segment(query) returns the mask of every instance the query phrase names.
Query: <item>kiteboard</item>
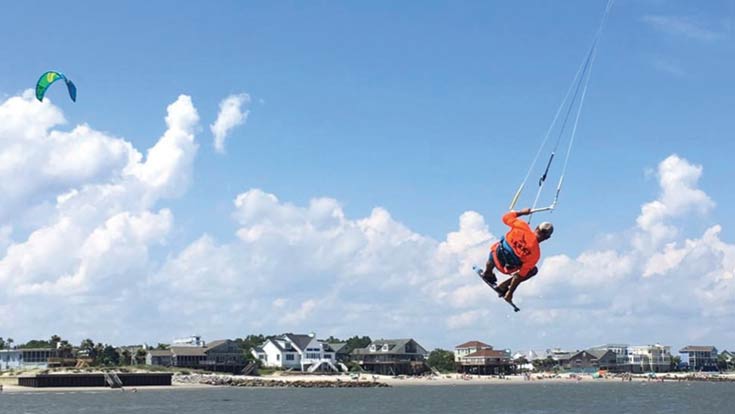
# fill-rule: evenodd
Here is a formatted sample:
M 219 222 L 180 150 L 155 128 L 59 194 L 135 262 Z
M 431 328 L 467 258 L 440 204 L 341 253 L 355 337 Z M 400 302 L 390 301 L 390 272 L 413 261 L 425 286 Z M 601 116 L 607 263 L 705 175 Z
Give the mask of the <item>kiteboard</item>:
M 482 277 L 484 272 L 484 271 L 476 266 L 473 266 L 473 269 L 484 282 L 492 289 L 496 292 L 513 308 L 515 312 L 519 312 L 521 310 L 510 300 L 506 300 L 501 293 L 502 293 L 497 286 L 492 284 L 486 280 Z

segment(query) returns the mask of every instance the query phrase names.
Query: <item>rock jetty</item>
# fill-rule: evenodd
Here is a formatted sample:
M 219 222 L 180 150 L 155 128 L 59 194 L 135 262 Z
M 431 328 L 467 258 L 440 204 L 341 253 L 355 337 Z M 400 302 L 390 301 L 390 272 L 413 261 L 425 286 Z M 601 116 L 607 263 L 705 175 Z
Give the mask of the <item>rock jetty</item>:
M 247 387 L 266 388 L 368 388 L 391 387 L 388 384 L 375 381 L 365 381 L 343 380 L 338 378 L 327 380 L 285 380 L 244 377 L 220 375 L 195 375 L 178 375 L 174 377 L 174 382 L 182 384 L 197 384 L 217 386 Z

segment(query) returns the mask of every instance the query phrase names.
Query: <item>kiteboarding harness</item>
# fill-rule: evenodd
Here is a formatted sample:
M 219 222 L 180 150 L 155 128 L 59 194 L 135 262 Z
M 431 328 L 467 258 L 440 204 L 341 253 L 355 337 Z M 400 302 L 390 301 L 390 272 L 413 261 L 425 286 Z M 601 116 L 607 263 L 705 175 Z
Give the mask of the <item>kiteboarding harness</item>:
M 606 7 L 598 28 L 594 36 L 590 47 L 578 69 L 572 82 L 556 112 L 552 121 L 520 186 L 511 201 L 509 210 L 513 210 L 538 162 L 539 158 L 555 128 L 562 112 L 566 109 L 556 140 L 542 175 L 538 181 L 538 187 L 531 210 L 531 214 L 544 211 L 553 211 L 556 207 L 563 183 L 574 142 L 580 117 L 584 104 L 588 86 L 597 51 L 597 47 L 608 16 L 615 0 L 608 0 Z M 551 203 L 545 207 L 538 207 L 538 203 L 552 164 L 567 127 L 571 115 L 576 107 L 576 113 L 567 146 L 564 161 L 554 197 Z

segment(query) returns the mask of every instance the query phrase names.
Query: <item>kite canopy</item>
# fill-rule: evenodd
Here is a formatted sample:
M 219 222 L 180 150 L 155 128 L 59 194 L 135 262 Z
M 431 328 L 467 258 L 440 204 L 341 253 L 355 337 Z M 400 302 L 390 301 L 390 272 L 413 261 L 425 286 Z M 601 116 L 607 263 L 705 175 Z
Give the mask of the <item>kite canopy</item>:
M 70 97 L 72 101 L 76 102 L 76 88 L 72 81 L 66 78 L 66 76 L 62 73 L 54 71 L 48 71 L 43 74 L 39 79 L 36 85 L 36 98 L 41 102 L 47 90 L 52 84 L 62 78 L 66 84 L 68 91 Z

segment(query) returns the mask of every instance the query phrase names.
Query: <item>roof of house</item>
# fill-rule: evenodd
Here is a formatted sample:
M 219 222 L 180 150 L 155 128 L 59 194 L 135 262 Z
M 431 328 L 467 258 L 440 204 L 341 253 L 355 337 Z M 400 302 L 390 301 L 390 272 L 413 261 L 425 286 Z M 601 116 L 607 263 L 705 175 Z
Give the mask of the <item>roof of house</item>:
M 209 350 L 217 347 L 228 342 L 230 340 L 218 340 L 210 342 L 206 347 L 205 346 L 206 350 Z
M 527 359 L 532 360 L 530 361 L 538 360 L 542 360 L 548 358 L 550 355 L 544 350 L 539 350 L 537 351 L 533 350 L 529 350 L 529 352 L 527 355 Z
M 482 349 L 467 355 L 463 358 L 483 357 L 487 357 L 498 358 L 508 357 L 508 354 L 506 352 L 502 351 L 487 349 Z
M 599 360 L 601 358 L 609 352 L 615 355 L 614 351 L 610 350 L 592 349 L 583 350 L 574 352 L 571 352 L 567 355 L 561 355 L 556 358 L 560 361 L 566 361 L 582 357 L 585 357 L 585 355 L 588 355 L 595 359 Z
M 326 346 L 328 346 L 328 350 L 330 350 L 333 352 L 338 353 L 342 352 L 346 349 L 347 343 L 325 343 Z
M 178 356 L 206 356 L 205 352 L 206 348 L 200 347 L 196 347 L 187 346 L 183 347 L 170 347 L 172 354 Z
M 491 348 L 491 346 L 482 342 L 478 341 L 474 340 L 476 341 L 471 341 L 455 346 L 455 349 L 464 348 Z
M 33 352 L 56 352 L 59 350 L 56 348 L 50 348 L 46 347 L 48 348 L 18 348 L 17 350 L 24 352 L 32 351 Z
M 578 352 L 573 352 L 575 353 L 569 352 L 559 352 L 552 355 L 550 355 L 554 360 L 561 361 L 568 360 L 572 358 L 572 356 L 576 355 Z
M 262 348 L 265 348 L 265 345 L 269 342 L 273 344 L 278 350 L 282 352 L 285 351 L 284 347 L 279 343 L 278 338 L 269 338 L 263 343 Z
M 700 352 L 711 352 L 715 351 L 715 347 L 713 346 L 695 346 L 689 345 L 679 351 L 679 353 Z
M 172 352 L 168 349 L 162 350 L 154 349 L 156 350 L 149 350 L 148 353 L 152 356 L 171 356 Z
M 287 339 L 300 351 L 304 351 L 308 345 L 315 337 L 309 335 L 291 334 L 285 334 L 281 336 Z
M 589 349 L 602 349 L 621 348 L 626 348 L 630 345 L 626 344 L 617 344 L 614 343 L 610 344 L 606 344 L 594 346 Z
M 594 349 L 589 349 L 583 352 L 586 352 L 594 357 L 599 360 L 603 357 L 608 353 L 615 353 L 611 350 L 607 349 L 596 349 L 592 348 Z
M 353 354 L 410 354 L 405 349 L 407 348 L 404 346 L 413 341 L 420 349 L 420 345 L 410 338 L 406 339 L 381 339 L 372 341 L 368 347 L 364 348 L 357 348 L 352 351 Z M 388 351 L 382 351 L 383 345 L 387 345 Z M 370 351 L 370 349 L 374 345 L 377 351 Z

